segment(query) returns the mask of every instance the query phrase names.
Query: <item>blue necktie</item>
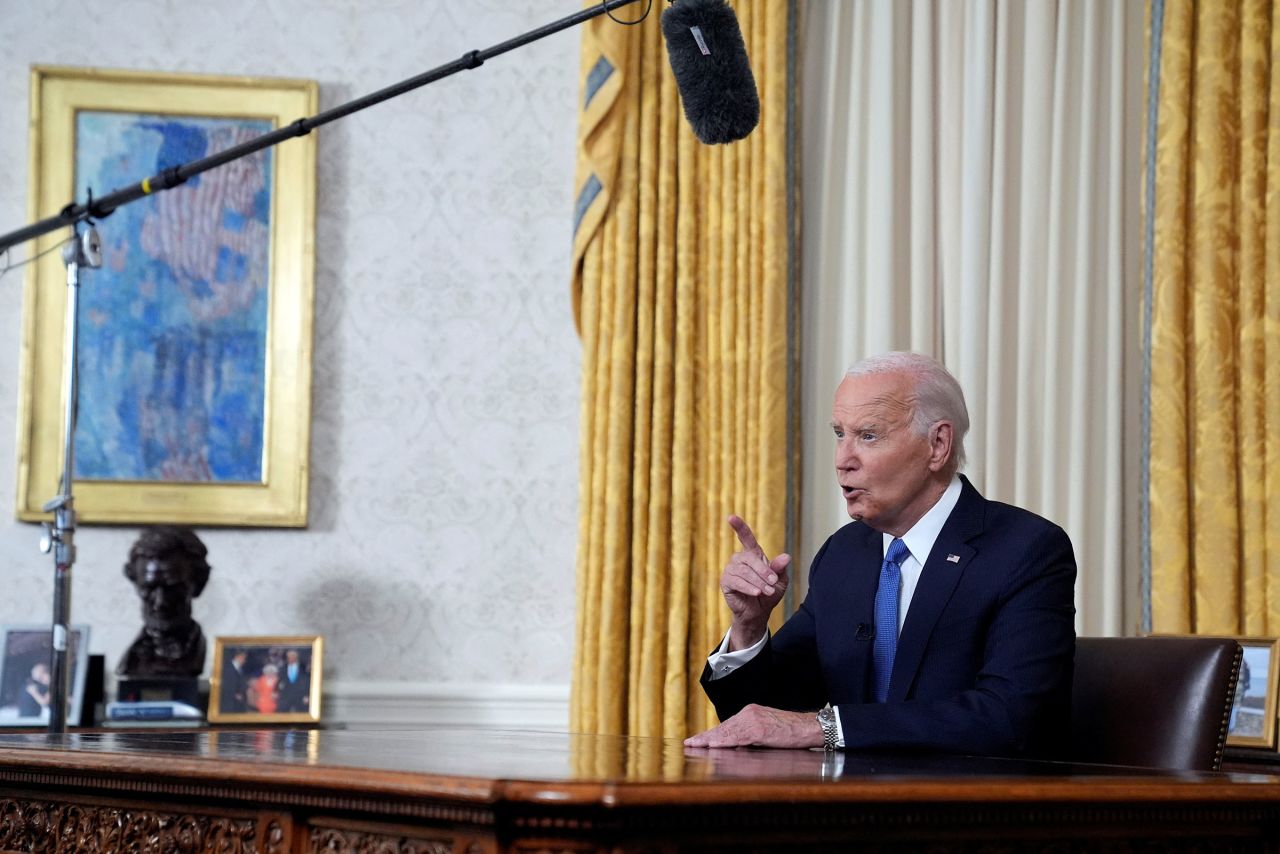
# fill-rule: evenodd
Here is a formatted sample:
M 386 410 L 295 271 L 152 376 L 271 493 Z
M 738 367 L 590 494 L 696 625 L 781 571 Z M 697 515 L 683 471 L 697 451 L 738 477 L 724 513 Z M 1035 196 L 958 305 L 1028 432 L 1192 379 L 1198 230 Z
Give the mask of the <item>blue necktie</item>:
M 894 539 L 890 545 L 883 561 L 875 599 L 874 617 L 875 621 L 875 632 L 873 650 L 873 658 L 876 702 L 885 702 L 894 661 L 898 636 L 898 611 L 901 580 L 900 564 L 910 553 L 902 539 Z

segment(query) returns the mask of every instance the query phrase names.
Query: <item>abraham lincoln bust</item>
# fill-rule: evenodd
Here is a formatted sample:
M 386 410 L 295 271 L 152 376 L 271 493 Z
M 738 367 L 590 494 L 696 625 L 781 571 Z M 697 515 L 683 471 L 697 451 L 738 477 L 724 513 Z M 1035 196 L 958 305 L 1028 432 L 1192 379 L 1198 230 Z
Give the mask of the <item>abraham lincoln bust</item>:
M 119 675 L 135 677 L 197 677 L 204 667 L 206 643 L 201 627 L 192 617 L 192 600 L 200 595 L 208 580 L 210 571 L 206 547 L 189 528 L 162 526 L 145 530 L 131 548 L 123 573 L 134 585 L 142 601 L 143 629 L 124 655 L 116 670 Z

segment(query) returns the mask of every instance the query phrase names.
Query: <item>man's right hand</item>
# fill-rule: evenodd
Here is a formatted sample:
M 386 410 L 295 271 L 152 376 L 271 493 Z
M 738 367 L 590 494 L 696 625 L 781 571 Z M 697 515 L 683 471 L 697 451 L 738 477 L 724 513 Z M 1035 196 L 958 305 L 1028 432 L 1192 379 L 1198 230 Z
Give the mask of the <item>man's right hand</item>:
M 787 570 L 791 557 L 783 552 L 771 560 L 765 555 L 749 525 L 740 516 L 732 515 L 727 519 L 743 548 L 732 555 L 722 574 L 720 585 L 725 601 L 733 616 L 729 646 L 730 651 L 747 648 L 759 641 L 767 629 L 769 615 L 783 597 L 788 585 Z

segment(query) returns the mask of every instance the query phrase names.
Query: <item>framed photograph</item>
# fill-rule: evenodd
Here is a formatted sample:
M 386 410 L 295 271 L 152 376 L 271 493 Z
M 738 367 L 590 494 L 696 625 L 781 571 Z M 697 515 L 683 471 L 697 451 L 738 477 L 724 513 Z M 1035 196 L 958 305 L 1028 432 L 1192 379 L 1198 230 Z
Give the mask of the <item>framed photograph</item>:
M 1280 640 L 1273 638 L 1236 638 L 1244 650 L 1235 696 L 1229 718 L 1227 745 L 1272 749 L 1276 747 L 1277 725 L 1277 692 L 1280 670 Z
M 76 508 L 82 522 L 300 527 L 306 525 L 314 278 L 315 136 L 308 134 L 192 177 L 184 184 L 121 207 L 97 223 L 104 265 L 80 276 L 79 413 L 74 439 Z M 31 77 L 29 220 L 52 216 L 69 203 L 127 187 L 171 167 L 213 154 L 317 111 L 318 86 L 308 81 L 35 67 Z M 24 296 L 19 415 L 18 516 L 25 520 L 46 519 L 42 505 L 57 493 L 61 475 L 65 400 L 63 381 L 66 273 L 58 251 L 29 266 Z M 69 235 L 59 231 L 31 244 L 31 254 L 55 248 Z
M 320 720 L 323 640 L 320 636 L 235 636 L 216 638 L 210 685 L 208 720 L 212 722 L 238 723 L 243 722 L 312 722 Z
M 0 726 L 43 726 L 48 724 L 49 714 L 52 648 L 52 630 L 50 625 L 0 625 Z M 88 667 L 88 649 L 89 627 L 85 625 L 71 625 L 68 632 L 69 693 L 67 700 L 67 720 L 69 724 L 80 722 Z

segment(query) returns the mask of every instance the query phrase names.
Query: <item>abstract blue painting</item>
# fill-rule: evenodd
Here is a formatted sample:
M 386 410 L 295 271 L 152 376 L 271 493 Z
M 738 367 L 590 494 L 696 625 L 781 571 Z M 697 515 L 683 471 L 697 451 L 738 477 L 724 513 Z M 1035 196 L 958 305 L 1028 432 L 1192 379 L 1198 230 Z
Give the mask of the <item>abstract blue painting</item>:
M 239 483 L 263 482 L 271 221 L 272 157 L 270 148 L 191 178 L 184 185 L 123 207 L 98 224 L 103 246 L 103 267 L 81 277 L 78 422 L 74 440 L 75 478 L 84 480 Z M 76 115 L 75 185 L 81 197 L 89 190 L 101 195 L 172 167 L 215 153 L 271 130 L 271 121 L 82 111 Z

